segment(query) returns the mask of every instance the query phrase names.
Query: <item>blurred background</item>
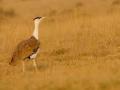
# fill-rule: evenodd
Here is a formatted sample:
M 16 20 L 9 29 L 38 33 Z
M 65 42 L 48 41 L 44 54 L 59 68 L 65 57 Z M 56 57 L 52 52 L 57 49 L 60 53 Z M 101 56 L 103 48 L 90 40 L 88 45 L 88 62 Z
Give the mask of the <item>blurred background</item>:
M 0 0 L 0 90 L 119 90 L 120 88 L 120 68 L 119 70 L 120 64 L 120 5 L 120 0 Z M 16 46 L 19 42 L 28 38 L 31 36 L 34 28 L 33 18 L 38 16 L 42 16 L 47 18 L 40 23 L 39 35 L 39 39 L 41 43 L 41 47 L 40 52 L 37 58 L 37 62 L 39 70 L 39 72 L 35 73 L 31 61 L 26 62 L 26 73 L 22 73 L 22 65 L 20 64 L 14 67 L 7 65 Z

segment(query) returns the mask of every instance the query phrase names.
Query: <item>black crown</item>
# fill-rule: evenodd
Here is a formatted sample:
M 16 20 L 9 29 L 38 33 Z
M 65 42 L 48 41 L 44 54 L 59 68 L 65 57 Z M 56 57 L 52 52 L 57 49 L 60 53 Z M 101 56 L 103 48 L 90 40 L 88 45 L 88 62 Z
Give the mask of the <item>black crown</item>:
M 35 17 L 33 20 L 39 19 L 43 17 Z

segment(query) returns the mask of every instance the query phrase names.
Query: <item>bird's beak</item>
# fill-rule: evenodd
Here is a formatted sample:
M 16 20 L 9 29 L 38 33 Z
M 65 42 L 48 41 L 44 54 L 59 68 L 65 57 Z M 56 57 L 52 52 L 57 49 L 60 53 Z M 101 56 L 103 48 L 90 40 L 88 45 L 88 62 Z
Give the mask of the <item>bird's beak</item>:
M 42 19 L 45 19 L 47 17 L 42 17 Z

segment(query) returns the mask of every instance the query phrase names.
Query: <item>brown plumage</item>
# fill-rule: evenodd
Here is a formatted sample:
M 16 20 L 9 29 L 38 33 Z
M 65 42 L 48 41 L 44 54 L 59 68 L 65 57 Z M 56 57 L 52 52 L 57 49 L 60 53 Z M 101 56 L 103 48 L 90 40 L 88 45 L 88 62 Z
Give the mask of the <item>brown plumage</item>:
M 24 60 L 28 58 L 30 59 L 30 56 L 34 54 L 38 51 L 40 44 L 40 42 L 33 36 L 31 37 L 29 38 L 31 39 L 25 40 L 23 41 L 18 44 L 16 49 L 15 49 L 13 53 L 12 58 L 9 64 L 14 65 L 18 64 L 16 63 L 22 60 Z
M 36 60 L 35 59 L 38 53 L 39 49 L 40 42 L 38 40 L 39 38 L 38 37 L 39 31 L 38 33 L 39 28 L 37 27 L 39 27 L 39 23 L 42 22 L 40 21 L 46 17 L 37 17 L 33 19 L 34 21 L 34 25 L 35 25 L 34 29 L 33 34 L 28 40 L 25 40 L 18 44 L 16 48 L 13 53 L 12 57 L 9 63 L 11 65 L 15 65 L 19 62 L 21 61 L 23 66 L 23 73 L 25 70 L 25 64 L 24 64 L 26 59 L 28 58 L 29 59 L 33 59 L 32 62 L 33 60 L 33 65 L 36 71 L 37 71 L 37 67 Z

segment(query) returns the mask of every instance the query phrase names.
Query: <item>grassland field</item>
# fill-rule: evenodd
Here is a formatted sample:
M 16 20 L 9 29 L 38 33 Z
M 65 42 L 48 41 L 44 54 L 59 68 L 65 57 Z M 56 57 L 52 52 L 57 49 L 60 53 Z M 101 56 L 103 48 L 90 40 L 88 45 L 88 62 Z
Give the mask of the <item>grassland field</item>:
M 120 30 L 120 0 L 8 0 L 0 0 L 0 90 L 120 90 Z M 22 67 L 21 63 L 14 67 L 9 65 L 8 63 L 10 60 L 12 53 L 19 42 L 28 38 L 32 35 L 33 30 L 34 26 L 32 19 L 37 16 L 42 16 L 46 17 L 40 25 L 39 35 L 39 39 L 41 43 L 40 52 L 36 58 L 39 71 L 36 73 L 33 68 L 32 61 L 26 61 L 26 72 L 22 74 Z

